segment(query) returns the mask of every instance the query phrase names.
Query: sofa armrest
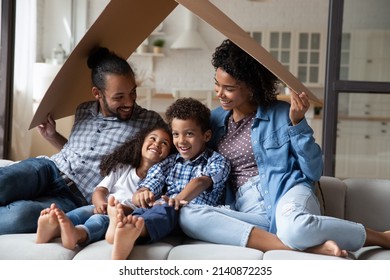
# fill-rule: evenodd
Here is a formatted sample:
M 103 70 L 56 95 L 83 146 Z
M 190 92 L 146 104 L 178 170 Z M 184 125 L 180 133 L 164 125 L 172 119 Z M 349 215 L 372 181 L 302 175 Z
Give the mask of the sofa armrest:
M 14 161 L 2 159 L 0 159 L 0 167 L 2 167 L 12 164 L 10 163 L 14 163 Z
M 320 180 L 320 185 L 322 193 L 324 200 L 325 215 L 334 217 L 344 219 L 345 215 L 345 208 L 346 186 L 344 182 L 338 178 L 326 176 L 322 176 Z
M 390 198 L 390 180 L 382 179 L 349 178 L 343 181 L 347 185 L 346 200 L 345 219 L 361 223 L 367 227 L 380 231 L 390 230 L 390 224 L 389 206 Z

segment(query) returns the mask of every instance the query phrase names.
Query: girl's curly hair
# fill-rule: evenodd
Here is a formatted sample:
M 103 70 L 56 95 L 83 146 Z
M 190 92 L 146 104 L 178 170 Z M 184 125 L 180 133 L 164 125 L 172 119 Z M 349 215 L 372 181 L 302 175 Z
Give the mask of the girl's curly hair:
M 171 128 L 172 121 L 174 118 L 182 120 L 192 120 L 196 122 L 201 128 L 202 132 L 206 132 L 206 131 L 211 129 L 210 122 L 210 109 L 205 105 L 198 100 L 191 98 L 179 98 L 172 104 L 168 107 L 165 114 L 167 120 L 170 127 Z
M 128 165 L 132 166 L 136 168 L 140 166 L 142 155 L 142 147 L 144 142 L 147 135 L 153 131 L 161 129 L 165 131 L 169 136 L 172 144 L 172 134 L 167 124 L 160 123 L 160 124 L 140 130 L 134 137 L 126 142 L 115 150 L 110 154 L 104 156 L 100 163 L 100 174 L 103 176 L 107 176 L 111 172 L 113 172 L 122 167 Z M 174 145 L 171 145 L 171 149 L 170 153 L 174 153 Z
M 232 40 L 227 39 L 222 42 L 222 44 L 217 47 L 212 57 L 212 64 L 215 69 L 221 68 L 235 79 L 246 84 L 253 93 L 253 100 L 257 105 L 268 106 L 276 100 L 277 90 L 276 90 L 279 79 L 265 67 L 251 56 L 231 41 Z

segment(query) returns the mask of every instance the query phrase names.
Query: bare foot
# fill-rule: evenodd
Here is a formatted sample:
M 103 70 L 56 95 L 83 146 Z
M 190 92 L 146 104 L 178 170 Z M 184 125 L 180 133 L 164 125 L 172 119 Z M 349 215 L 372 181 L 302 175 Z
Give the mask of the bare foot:
M 109 217 L 109 224 L 108 228 L 106 232 L 105 238 L 108 243 L 113 244 L 114 240 L 115 228 L 116 230 L 117 224 L 117 217 L 118 213 L 117 208 L 119 205 L 118 201 L 112 196 L 111 195 L 108 199 L 107 209 L 107 213 Z
M 117 227 L 115 233 L 113 246 L 112 257 L 113 260 L 123 260 L 127 259 L 133 248 L 135 242 L 140 235 L 141 232 L 144 227 L 144 222 L 143 218 L 135 216 L 129 215 L 128 216 L 118 217 L 118 222 Z
M 53 203 L 50 207 L 43 210 L 42 210 L 39 218 L 37 223 L 38 225 L 37 230 L 36 243 L 46 243 L 50 241 L 55 238 L 60 236 L 60 230 L 59 223 L 57 217 L 55 213 L 55 209 L 57 209 L 56 205 Z
M 337 244 L 337 243 L 331 240 L 328 240 L 322 244 L 308 249 L 306 252 L 319 254 L 326 255 L 334 256 L 339 257 L 344 257 L 344 258 L 348 256 L 348 254 L 346 250 L 342 250 Z
M 87 236 L 87 234 L 84 229 L 80 228 L 76 228 L 71 221 L 66 215 L 64 212 L 57 208 L 55 212 L 60 226 L 61 237 L 63 246 L 68 249 L 72 249 L 73 250 L 76 246 L 78 244 L 86 240 Z

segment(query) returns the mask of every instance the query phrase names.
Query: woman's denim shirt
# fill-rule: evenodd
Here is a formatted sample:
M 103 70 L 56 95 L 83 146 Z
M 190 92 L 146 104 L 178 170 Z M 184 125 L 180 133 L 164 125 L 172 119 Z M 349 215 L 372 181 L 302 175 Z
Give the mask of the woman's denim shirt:
M 254 155 L 258 168 L 261 187 L 260 191 L 263 197 L 267 210 L 268 217 L 271 223 L 270 232 L 276 232 L 275 219 L 276 204 L 281 197 L 296 184 L 303 184 L 314 189 L 314 182 L 318 181 L 322 174 L 323 164 L 321 148 L 316 144 L 313 135 L 313 131 L 305 118 L 298 124 L 293 126 L 289 117 L 290 104 L 283 101 L 277 101 L 267 108 L 258 107 L 255 119 L 251 128 L 251 138 Z M 210 145 L 215 149 L 218 142 L 226 132 L 228 119 L 231 115 L 231 111 L 226 111 L 219 107 L 212 111 L 211 120 L 213 135 Z

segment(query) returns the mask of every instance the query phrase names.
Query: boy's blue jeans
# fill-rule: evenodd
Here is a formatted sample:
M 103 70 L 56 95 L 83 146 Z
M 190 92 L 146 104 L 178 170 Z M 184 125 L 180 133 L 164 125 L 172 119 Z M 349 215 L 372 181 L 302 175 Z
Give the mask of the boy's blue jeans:
M 66 184 L 54 162 L 46 158 L 30 158 L 8 166 L 0 168 L 0 234 L 19 233 L 31 233 L 36 232 L 38 219 L 42 210 L 49 207 L 53 202 L 61 209 L 66 212 L 83 205 L 84 198 L 80 195 L 73 193 Z

